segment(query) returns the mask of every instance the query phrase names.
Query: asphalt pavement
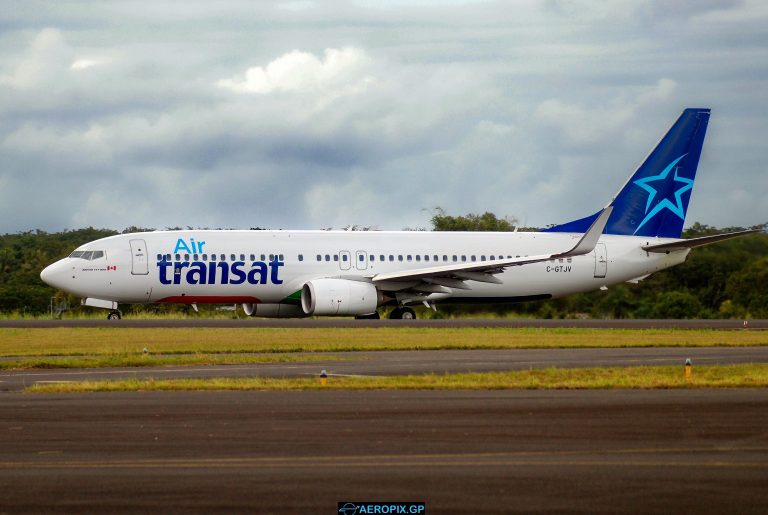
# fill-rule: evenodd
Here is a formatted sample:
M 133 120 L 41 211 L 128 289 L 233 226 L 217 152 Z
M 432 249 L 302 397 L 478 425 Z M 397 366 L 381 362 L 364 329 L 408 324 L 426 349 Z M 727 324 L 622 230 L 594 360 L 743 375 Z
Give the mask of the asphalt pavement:
M 338 501 L 425 501 L 427 513 L 767 513 L 768 503 L 768 390 L 476 391 L 175 392 L 69 395 L 0 394 L 0 513 L 336 513 Z

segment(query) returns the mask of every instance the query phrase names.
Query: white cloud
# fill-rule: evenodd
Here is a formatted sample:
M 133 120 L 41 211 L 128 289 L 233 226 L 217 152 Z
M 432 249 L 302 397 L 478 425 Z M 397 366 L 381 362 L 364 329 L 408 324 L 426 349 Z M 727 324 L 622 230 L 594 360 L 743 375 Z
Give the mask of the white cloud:
M 83 70 L 102 64 L 103 64 L 103 61 L 91 59 L 84 58 L 80 59 L 74 61 L 70 66 L 70 70 L 76 71 Z
M 326 49 L 322 60 L 309 53 L 296 50 L 283 55 L 272 61 L 264 67 L 257 66 L 247 69 L 245 73 L 228 79 L 221 79 L 215 83 L 219 86 L 239 93 L 268 94 L 274 92 L 302 92 L 324 90 L 332 88 L 351 88 L 352 92 L 360 89 L 373 79 L 364 75 L 365 68 L 370 58 L 360 49 L 347 47 L 339 49 Z
M 0 76 L 0 85 L 4 84 L 17 89 L 39 88 L 46 85 L 55 77 L 60 76 L 72 59 L 72 50 L 66 43 L 60 30 L 52 28 L 42 29 L 35 37 L 27 50 L 18 56 L 13 64 L 13 72 L 9 75 Z

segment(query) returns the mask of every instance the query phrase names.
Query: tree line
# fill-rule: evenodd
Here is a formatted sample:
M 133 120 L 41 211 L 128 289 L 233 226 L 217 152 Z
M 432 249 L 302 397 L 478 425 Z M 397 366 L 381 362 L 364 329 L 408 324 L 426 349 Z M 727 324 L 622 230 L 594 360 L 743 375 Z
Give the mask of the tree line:
M 486 305 L 448 305 L 438 307 L 441 315 L 482 312 L 505 313 L 513 312 L 525 316 L 548 318 L 577 317 L 610 318 L 768 318 L 768 234 L 760 233 L 692 250 L 685 264 L 655 274 L 637 284 L 620 284 L 603 291 L 574 295 L 561 299 L 533 303 Z M 78 300 L 52 288 L 41 281 L 39 274 L 45 266 L 68 255 L 79 245 L 96 239 L 118 234 L 116 230 L 88 228 L 51 233 L 38 230 L 0 236 L 0 313 L 43 314 L 48 312 L 52 297 L 55 303 L 66 301 L 77 310 Z M 432 229 L 442 231 L 515 231 L 516 219 L 499 218 L 492 213 L 452 216 L 439 209 L 432 214 Z M 689 238 L 743 229 L 738 227 L 718 228 L 696 223 L 684 231 L 683 237 Z M 189 311 L 186 306 L 136 306 L 135 311 Z M 131 227 L 121 232 L 128 233 L 145 229 Z

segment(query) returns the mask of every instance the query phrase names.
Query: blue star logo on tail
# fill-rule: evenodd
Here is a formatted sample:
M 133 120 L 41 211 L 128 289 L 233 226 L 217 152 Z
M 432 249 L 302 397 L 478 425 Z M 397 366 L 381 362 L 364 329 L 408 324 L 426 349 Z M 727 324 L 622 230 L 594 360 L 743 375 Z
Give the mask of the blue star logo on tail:
M 645 210 L 646 216 L 634 232 L 636 233 L 650 220 L 663 209 L 667 209 L 683 220 L 686 218 L 681 196 L 686 192 L 692 189 L 694 180 L 679 176 L 676 164 L 688 154 L 683 154 L 668 165 L 659 175 L 651 176 L 636 180 L 634 183 L 649 193 Z M 656 189 L 648 183 L 663 181 Z M 675 190 L 675 185 L 668 183 L 671 181 L 682 184 L 682 186 Z M 673 178 L 668 177 L 673 169 L 676 169 Z M 670 196 L 674 196 L 674 200 L 670 200 Z M 658 193 L 661 199 L 656 199 Z M 654 206 L 654 200 L 657 200 Z

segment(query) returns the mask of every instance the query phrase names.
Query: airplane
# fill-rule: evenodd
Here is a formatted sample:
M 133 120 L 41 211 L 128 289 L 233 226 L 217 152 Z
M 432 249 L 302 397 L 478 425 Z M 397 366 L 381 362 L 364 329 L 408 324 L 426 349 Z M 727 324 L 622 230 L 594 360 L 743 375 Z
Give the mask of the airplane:
M 625 282 L 635 283 L 658 271 L 683 263 L 693 248 L 753 233 L 758 229 L 681 240 L 681 234 L 710 115 L 710 108 L 686 108 L 606 207 L 589 216 L 536 232 L 324 231 L 263 230 L 192 230 L 143 232 L 111 236 L 82 245 L 66 257 L 45 268 L 40 275 L 45 283 L 81 298 L 82 305 L 108 309 L 107 319 L 121 319 L 119 305 L 139 303 L 189 303 L 196 311 L 198 303 L 241 304 L 246 315 L 266 317 L 349 316 L 378 319 L 381 306 L 394 306 L 389 318 L 414 319 L 416 315 L 410 306 L 421 303 L 433 309 L 440 303 L 504 303 L 543 300 L 600 289 Z

